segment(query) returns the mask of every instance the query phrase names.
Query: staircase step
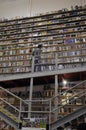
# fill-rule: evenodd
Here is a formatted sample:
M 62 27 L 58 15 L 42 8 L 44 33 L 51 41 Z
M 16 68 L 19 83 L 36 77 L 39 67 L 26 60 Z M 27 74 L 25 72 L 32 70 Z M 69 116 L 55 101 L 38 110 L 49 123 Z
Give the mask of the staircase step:
M 0 111 L 10 118 L 18 123 L 22 123 L 22 121 L 20 120 L 15 116 L 2 107 L 0 105 Z

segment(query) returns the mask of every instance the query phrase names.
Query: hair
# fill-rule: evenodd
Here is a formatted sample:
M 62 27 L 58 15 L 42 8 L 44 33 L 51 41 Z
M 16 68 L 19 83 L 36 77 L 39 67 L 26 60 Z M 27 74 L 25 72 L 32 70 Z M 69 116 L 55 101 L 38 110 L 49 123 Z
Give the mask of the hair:
M 39 43 L 38 48 L 41 48 L 42 46 L 42 44 L 40 44 Z

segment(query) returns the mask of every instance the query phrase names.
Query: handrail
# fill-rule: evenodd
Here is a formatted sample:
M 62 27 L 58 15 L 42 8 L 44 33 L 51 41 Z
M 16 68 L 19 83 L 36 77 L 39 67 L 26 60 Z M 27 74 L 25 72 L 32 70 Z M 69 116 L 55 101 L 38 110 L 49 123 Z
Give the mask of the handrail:
M 16 98 L 24 102 L 28 105 L 28 102 L 32 102 L 36 101 L 45 102 L 53 100 L 53 99 L 62 94 L 66 93 L 71 90 L 72 90 L 83 83 L 85 83 L 86 81 L 86 80 L 83 81 L 77 84 L 73 87 L 70 88 L 64 92 L 61 93 L 56 95 L 51 98 L 44 100 L 45 99 L 35 100 L 24 100 L 21 98 L 17 96 L 11 92 L 4 88 L 0 86 L 0 90 L 1 89 L 5 91 Z
M 80 91 L 78 94 L 75 94 L 75 95 L 71 96 L 71 98 L 66 99 L 66 100 L 60 103 L 63 103 L 67 101 L 69 101 L 69 103 L 62 105 L 60 104 L 60 106 L 58 106 L 56 109 L 53 109 L 52 111 L 30 111 L 34 113 L 42 113 L 43 112 L 43 113 L 50 113 L 51 112 L 51 113 L 59 108 L 63 107 L 63 106 L 65 106 L 73 101 L 80 98 L 80 97 L 84 96 L 86 93 L 83 93 L 83 91 Z M 76 97 L 76 96 L 78 96 L 77 98 L 70 100 L 72 98 Z M 21 112 L 29 112 L 29 111 L 21 111 Z M 81 93 L 82 95 L 80 95 Z M 79 95 L 79 96 L 78 95 Z M 70 100 L 70 101 L 69 101 Z
M 75 88 L 83 83 L 85 83 L 86 81 L 86 80 L 85 80 L 81 82 L 68 89 L 64 92 L 60 93 L 61 94 L 67 93 L 69 91 Z M 51 99 L 55 98 L 60 94 L 58 94 L 53 97 Z
M 66 90 L 66 91 L 56 95 L 48 99 L 44 100 L 43 99 L 37 100 L 24 100 L 27 102 L 37 102 L 38 101 L 43 102 L 47 102 L 52 100 L 58 96 L 60 95 L 64 95 L 63 94 L 68 92 L 72 90 L 78 86 L 86 82 L 86 80 L 85 80 L 81 82 Z
M 86 81 L 86 80 L 83 81 L 77 84 L 73 87 L 70 88 L 64 92 L 61 93 L 54 96 L 54 97 L 44 100 L 43 99 L 37 100 L 24 100 L 21 98 L 12 93 L 6 89 L 1 87 L 0 85 L 0 88 L 13 96 L 20 100 L 24 102 L 28 105 L 28 102 L 38 102 L 36 101 L 40 102 L 38 101 L 42 102 L 46 102 L 50 101 L 60 95 L 66 93 L 71 90 L 72 90 L 83 83 L 85 83 Z
M 56 109 L 54 106 L 54 109 L 49 109 L 48 111 L 27 111 L 25 112 L 36 113 L 40 113 L 44 114 L 45 113 L 49 114 L 50 117 L 50 114 L 55 113 L 56 110 L 60 110 L 59 109 L 64 107 L 68 104 L 80 98 L 80 97 L 84 97 L 82 96 L 86 95 L 86 93 L 83 89 L 82 91 L 80 91 L 77 93 L 73 95 L 67 99 L 58 104 L 57 105 Z M 52 101 L 52 99 L 55 100 L 54 98 L 55 98 L 60 94 L 58 94 L 52 98 L 45 100 L 32 100 L 32 102 L 38 102 L 36 101 L 44 102 L 48 102 L 49 100 L 49 103 Z M 72 87 L 66 91 L 64 92 L 67 92 L 77 87 L 78 86 L 83 85 L 83 83 L 86 83 L 86 79 L 85 81 L 83 81 L 79 83 L 73 87 Z M 50 108 L 50 104 L 49 104 L 49 108 Z M 20 112 L 24 112 L 26 111 L 22 111 Z M 66 102 L 66 104 L 63 103 Z M 62 94 L 63 94 L 63 93 L 62 92 Z M 75 97 L 77 98 L 74 98 Z M 70 101 L 69 102 L 69 100 L 70 100 Z
M 26 101 L 19 97 L 14 94 L 6 89 L 0 86 L 0 90 L 1 89 L 8 93 L 14 97 L 18 99 L 23 102 L 25 102 L 28 106 L 28 103 Z
M 17 111 L 20 112 L 19 109 L 18 109 L 14 106 L 12 105 L 2 98 L 0 98 L 0 100 L 7 104 L 8 105 L 13 108 Z
M 54 96 L 54 97 L 44 100 L 43 99 L 41 100 L 24 100 L 20 98 L 14 94 L 10 92 L 8 92 L 10 91 L 1 87 L 0 88 L 1 89 L 6 92 L 10 94 L 16 98 L 20 100 L 18 101 L 21 101 L 25 103 L 27 105 L 29 105 L 30 101 L 31 103 L 35 102 L 39 102 L 44 103 L 44 102 L 48 104 L 45 105 L 48 105 L 49 110 L 45 111 L 47 110 L 36 111 L 32 110 L 30 112 L 28 108 L 28 110 L 23 110 L 19 108 L 19 109 L 12 105 L 8 102 L 1 98 L 0 99 L 1 100 L 7 104 L 15 110 L 19 112 L 20 114 L 21 112 L 20 116 L 22 113 L 33 113 L 34 114 L 35 113 L 48 114 L 48 115 L 53 113 L 60 108 L 65 107 L 63 106 L 68 105 L 63 103 L 66 102 L 67 104 L 67 100 L 69 102 L 69 100 L 70 100 L 71 103 L 73 101 L 76 100 L 76 99 L 73 99 L 71 100 L 70 99 L 75 97 L 77 96 L 77 100 L 79 97 L 80 99 L 80 96 L 84 96 L 82 95 L 86 94 L 85 92 L 84 94 L 83 92 L 85 91 L 80 91 L 76 94 L 73 95 L 67 99 L 66 99 L 60 103 L 58 101 L 57 107 L 54 106 L 54 108 L 51 108 L 52 104 L 51 105 L 52 100 L 55 101 L 55 98 L 61 95 L 62 97 L 63 94 L 68 92 L 76 88 L 76 87 L 79 88 L 77 87 L 84 84 L 82 83 L 86 83 L 86 80 L 85 80 L 79 83 L 73 87 L 70 88 L 64 92 L 61 93 Z
M 52 110 L 52 112 L 58 109 L 63 107 L 70 103 L 76 100 L 83 96 L 86 95 L 86 93 L 83 93 L 83 91 L 82 92 L 80 91 L 79 93 L 72 96 L 71 98 L 69 98 L 62 102 L 62 103 L 67 102 L 68 100 L 69 102 L 63 105 L 63 104 L 60 104 L 60 106 L 57 107 L 57 108 Z M 78 96 L 77 98 L 74 99 L 74 97 Z M 82 94 L 81 96 L 80 94 Z M 71 101 L 70 99 L 72 99 Z M 78 96 L 79 95 L 79 96 Z M 73 98 L 73 99 L 72 98 Z M 70 100 L 70 101 L 69 101 Z

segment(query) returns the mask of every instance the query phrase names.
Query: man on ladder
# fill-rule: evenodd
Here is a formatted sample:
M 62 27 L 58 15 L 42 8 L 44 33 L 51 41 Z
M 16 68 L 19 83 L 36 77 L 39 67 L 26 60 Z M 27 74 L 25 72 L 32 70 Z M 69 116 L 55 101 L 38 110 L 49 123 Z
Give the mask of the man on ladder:
M 41 51 L 42 46 L 43 45 L 39 44 L 36 49 L 33 50 L 34 62 L 34 70 L 35 72 L 40 71 L 41 71 L 41 53 L 42 49 Z

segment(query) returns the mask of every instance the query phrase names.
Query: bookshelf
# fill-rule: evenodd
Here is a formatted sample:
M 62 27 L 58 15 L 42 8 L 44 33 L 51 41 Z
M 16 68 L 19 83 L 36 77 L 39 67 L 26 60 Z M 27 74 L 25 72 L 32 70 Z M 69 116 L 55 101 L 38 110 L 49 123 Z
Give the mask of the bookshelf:
M 0 70 L 0 74 L 21 73 L 31 72 L 32 60 L 32 53 L 33 49 L 36 49 L 39 44 L 42 44 L 42 50 L 41 59 L 40 63 L 41 67 L 40 71 L 49 71 L 57 69 L 55 64 L 58 64 L 58 69 L 70 68 L 75 67 L 81 67 L 86 64 L 86 17 L 85 19 L 86 11 L 86 7 L 84 6 L 80 8 L 72 10 L 63 10 L 52 12 L 50 13 L 37 16 L 31 17 L 22 18 L 10 20 L 5 19 L 0 21 Z M 36 64 L 36 71 L 39 71 L 39 64 Z M 56 61 L 56 55 L 58 55 L 58 61 Z

